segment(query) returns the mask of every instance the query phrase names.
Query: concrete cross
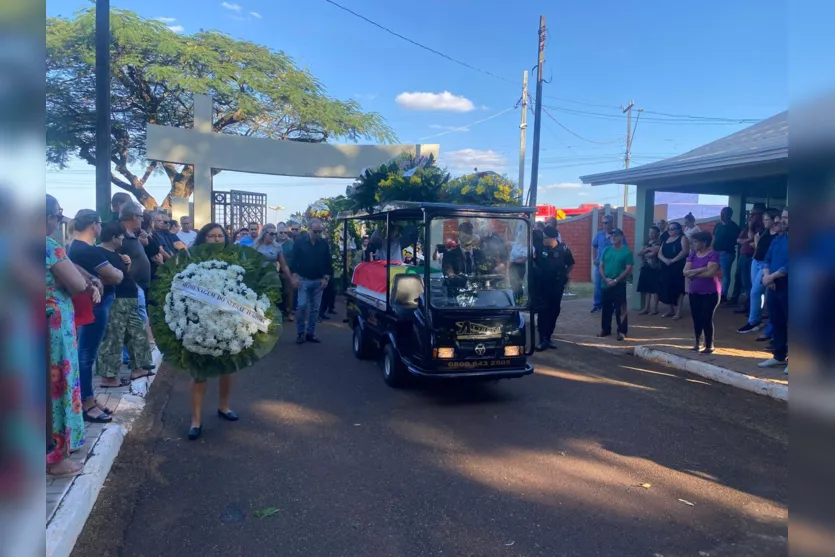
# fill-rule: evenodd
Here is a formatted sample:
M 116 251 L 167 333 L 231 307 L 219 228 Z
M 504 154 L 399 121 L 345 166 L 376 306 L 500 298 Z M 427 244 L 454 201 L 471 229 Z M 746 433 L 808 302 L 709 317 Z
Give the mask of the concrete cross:
M 148 124 L 147 129 L 146 155 L 149 160 L 194 166 L 194 224 L 197 229 L 212 221 L 212 170 L 217 169 L 258 174 L 309 177 L 354 179 L 359 176 L 365 168 L 376 167 L 405 152 L 418 156 L 438 155 L 440 145 L 339 145 L 324 143 L 307 143 L 259 138 L 213 132 L 213 99 L 206 95 L 194 95 L 194 124 L 192 129 Z M 171 200 L 175 219 L 188 212 L 188 200 Z

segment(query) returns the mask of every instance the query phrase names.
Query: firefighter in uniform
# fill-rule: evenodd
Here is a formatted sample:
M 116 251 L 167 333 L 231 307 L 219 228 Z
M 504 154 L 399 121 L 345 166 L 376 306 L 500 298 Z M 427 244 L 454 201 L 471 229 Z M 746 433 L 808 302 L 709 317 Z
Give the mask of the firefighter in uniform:
M 547 226 L 544 230 L 544 247 L 535 254 L 534 259 L 535 282 L 539 304 L 539 312 L 538 325 L 540 340 L 537 350 L 556 349 L 556 344 L 551 340 L 560 312 L 563 295 L 572 269 L 575 263 L 572 253 L 565 245 L 558 240 L 558 231 L 552 226 Z

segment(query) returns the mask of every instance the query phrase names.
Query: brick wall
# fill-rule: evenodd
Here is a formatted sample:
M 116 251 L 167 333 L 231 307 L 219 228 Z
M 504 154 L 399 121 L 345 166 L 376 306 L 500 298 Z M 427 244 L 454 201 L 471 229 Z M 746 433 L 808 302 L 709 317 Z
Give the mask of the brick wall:
M 592 212 L 582 215 L 559 221 L 558 228 L 562 239 L 571 250 L 576 262 L 570 278 L 578 282 L 586 282 L 590 281 L 591 255 L 591 248 Z

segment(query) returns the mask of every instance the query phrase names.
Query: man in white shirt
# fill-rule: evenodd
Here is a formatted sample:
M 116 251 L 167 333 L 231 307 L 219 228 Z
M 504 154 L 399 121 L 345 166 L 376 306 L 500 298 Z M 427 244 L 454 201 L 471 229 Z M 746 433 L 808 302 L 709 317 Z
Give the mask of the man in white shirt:
M 192 227 L 192 220 L 190 216 L 184 216 L 180 218 L 181 229 L 176 235 L 187 247 L 191 247 L 196 239 L 197 233 Z

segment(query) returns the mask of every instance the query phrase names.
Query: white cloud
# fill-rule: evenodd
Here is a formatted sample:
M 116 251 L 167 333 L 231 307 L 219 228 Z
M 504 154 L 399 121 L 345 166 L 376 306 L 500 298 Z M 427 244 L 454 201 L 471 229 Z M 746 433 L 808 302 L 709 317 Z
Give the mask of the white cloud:
M 159 17 L 155 20 L 165 23 L 172 23 L 176 21 L 176 18 L 168 17 Z
M 258 19 L 262 19 L 262 15 L 260 13 L 252 11 L 253 12 L 249 12 L 250 15 Z
M 397 104 L 404 108 L 411 110 L 425 110 L 467 112 L 474 110 L 475 106 L 470 100 L 465 97 L 454 94 L 448 91 L 444 91 L 440 93 L 420 92 L 404 92 L 397 95 L 396 100 Z
M 583 187 L 581 183 L 567 182 L 558 183 L 542 186 L 538 188 L 543 191 L 559 189 L 579 189 Z
M 452 169 L 456 169 L 470 172 L 477 167 L 479 171 L 494 170 L 505 167 L 505 157 L 499 153 L 492 150 L 460 149 L 441 153 L 443 162 Z
M 242 10 L 242 6 L 236 4 L 223 1 L 221 4 L 222 7 L 233 11 L 238 11 L 238 12 Z
M 445 125 L 433 124 L 428 127 L 434 129 L 448 131 L 464 132 L 468 132 L 471 130 L 465 126 L 453 126 Z
M 181 25 L 174 25 L 169 27 L 170 30 L 176 33 L 180 33 L 184 31 L 184 27 Z

